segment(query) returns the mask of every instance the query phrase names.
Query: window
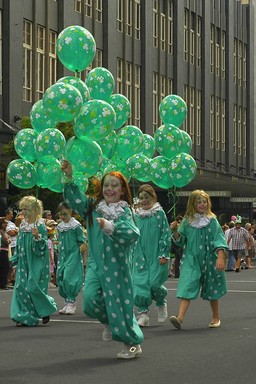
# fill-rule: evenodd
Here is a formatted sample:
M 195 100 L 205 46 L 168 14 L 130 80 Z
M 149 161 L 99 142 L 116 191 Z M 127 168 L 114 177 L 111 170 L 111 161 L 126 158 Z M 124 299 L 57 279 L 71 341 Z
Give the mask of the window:
M 166 21 L 165 14 L 161 13 L 160 18 L 160 40 L 161 48 L 164 52 L 166 48 Z
M 133 6 L 133 1 L 131 0 L 126 0 L 126 33 L 128 36 L 132 36 L 132 24 Z
M 134 117 L 135 125 L 138 127 L 140 127 L 140 66 L 136 65 L 135 66 L 135 88 L 134 105 Z
M 36 70 L 36 100 L 40 100 L 42 97 L 44 92 L 45 76 L 45 28 L 41 26 L 37 26 L 36 47 L 36 61 L 37 65 Z
M 202 107 L 202 97 L 201 92 L 202 91 L 198 90 L 196 92 L 196 139 L 196 145 L 201 145 L 201 125 Z
M 92 5 L 93 1 L 91 0 L 85 0 L 85 15 L 91 18 L 92 18 Z
M 159 95 L 158 91 L 159 87 L 159 74 L 154 72 L 153 75 L 153 132 L 155 132 L 159 125 L 159 112 L 158 114 L 159 108 Z
M 141 24 L 141 9 L 140 0 L 135 0 L 135 24 L 135 39 L 140 40 Z
M 168 36 L 167 35 L 168 43 L 168 52 L 169 54 L 173 54 L 173 26 L 174 22 L 173 9 L 173 0 L 171 0 L 169 1 L 168 18 L 168 28 L 167 32 Z
M 23 24 L 23 100 L 31 102 L 32 100 L 32 23 L 24 19 Z
M 234 104 L 233 117 L 233 154 L 236 154 L 237 152 L 237 106 L 238 105 Z
M 225 149 L 226 128 L 226 107 L 225 100 L 223 99 L 221 99 L 221 151 L 225 151 L 226 147 Z
M 57 64 L 56 49 L 57 33 L 53 31 L 49 31 L 49 86 L 55 83 L 57 79 Z
M 158 22 L 158 1 L 156 0 L 154 0 L 153 7 L 153 46 L 157 48 L 158 46 L 158 27 L 159 29 Z
M 82 0 L 75 0 L 74 5 L 74 10 L 79 13 L 83 12 L 82 11 Z
M 184 14 L 184 61 L 188 61 L 189 49 L 189 13 L 188 9 L 185 9 Z
M 246 74 L 247 68 L 247 45 L 245 44 L 243 44 L 243 69 L 242 67 L 243 75 L 243 88 L 246 89 L 247 85 L 247 78 Z
M 125 96 L 127 97 L 131 104 L 131 110 L 133 107 L 133 88 L 132 90 L 133 84 L 133 70 L 132 63 L 128 62 L 126 62 L 126 82 L 125 86 L 126 92 Z M 131 122 L 131 117 L 129 120 L 129 125 Z
M 226 75 L 226 66 L 225 68 L 226 62 L 226 58 L 225 60 L 226 52 L 226 35 L 225 31 L 222 31 L 221 34 L 221 75 L 222 79 L 225 79 Z
M 117 72 L 116 83 L 116 87 L 117 93 L 123 94 L 123 60 L 118 58 L 117 61 Z
M 117 29 L 119 32 L 123 32 L 123 12 L 124 14 L 123 5 L 123 0 L 118 0 L 117 5 Z
M 214 139 L 215 121 L 215 98 L 214 96 L 210 96 L 210 148 L 213 149 L 214 147 Z
M 102 23 L 102 0 L 96 0 L 95 9 L 95 18 L 98 22 Z

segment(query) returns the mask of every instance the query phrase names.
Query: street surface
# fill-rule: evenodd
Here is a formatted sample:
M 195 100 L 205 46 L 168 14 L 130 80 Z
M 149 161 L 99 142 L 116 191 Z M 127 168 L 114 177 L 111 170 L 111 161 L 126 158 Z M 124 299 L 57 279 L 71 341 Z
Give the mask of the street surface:
M 0 291 L 0 379 L 2 384 L 53 384 L 113 384 L 148 383 L 163 384 L 167 383 L 184 384 L 255 384 L 256 378 L 256 269 L 227 273 L 229 293 L 220 300 L 222 325 L 217 329 L 209 329 L 208 324 L 212 318 L 209 304 L 199 299 L 191 303 L 182 330 L 175 329 L 168 321 L 162 325 L 158 325 L 156 311 L 153 304 L 150 313 L 150 326 L 144 329 L 145 340 L 142 345 L 143 353 L 140 358 L 128 361 L 116 359 L 116 355 L 122 348 L 122 344 L 115 342 L 103 342 L 101 338 L 102 326 L 96 321 L 85 316 L 81 309 L 82 292 L 79 296 L 76 315 L 52 315 L 50 323 L 36 327 L 16 327 L 9 315 L 12 291 Z M 175 297 L 178 280 L 170 277 L 166 284 L 168 291 L 168 308 L 169 316 L 177 313 L 179 301 Z M 60 309 L 64 305 L 56 288 L 50 288 L 48 293 L 56 299 Z

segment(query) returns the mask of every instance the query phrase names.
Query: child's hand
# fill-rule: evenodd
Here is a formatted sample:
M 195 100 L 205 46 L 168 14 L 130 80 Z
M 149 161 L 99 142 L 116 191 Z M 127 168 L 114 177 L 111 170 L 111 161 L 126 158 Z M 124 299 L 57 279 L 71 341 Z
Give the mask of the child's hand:
M 172 221 L 174 222 L 170 223 L 170 229 L 174 231 L 178 229 L 179 225 L 180 224 L 176 221 Z
M 61 170 L 68 176 L 72 176 L 72 167 L 71 165 L 67 160 L 63 159 L 62 162 L 61 166 Z
M 163 257 L 159 258 L 159 261 L 160 265 L 164 265 L 164 264 L 168 263 L 168 259 L 164 258 L 166 257 Z
M 104 218 L 98 218 L 96 219 L 99 224 L 100 228 L 103 229 L 104 228 L 105 220 Z
M 34 235 L 35 239 L 38 239 L 39 237 L 38 229 L 36 228 L 32 228 L 32 234 Z
M 224 270 L 225 270 L 226 264 L 226 259 L 225 254 L 223 250 L 219 250 L 218 253 L 218 257 L 216 263 L 216 269 L 220 272 Z

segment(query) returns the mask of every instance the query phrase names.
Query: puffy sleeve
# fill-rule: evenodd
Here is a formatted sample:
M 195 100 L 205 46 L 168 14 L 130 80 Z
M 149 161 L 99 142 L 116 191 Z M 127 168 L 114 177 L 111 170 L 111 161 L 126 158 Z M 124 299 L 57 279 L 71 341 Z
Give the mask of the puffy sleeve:
M 183 247 L 186 243 L 187 233 L 186 229 L 187 225 L 187 220 L 185 219 L 183 219 L 178 229 L 178 233 L 180 234 L 180 237 L 176 240 L 172 234 L 171 239 L 171 244 L 175 245 L 179 247 Z
M 79 245 L 86 243 L 86 238 L 84 234 L 83 228 L 80 225 L 76 227 L 75 230 L 77 241 Z
M 114 229 L 111 235 L 111 236 L 116 242 L 120 244 L 120 246 L 125 246 L 129 244 L 135 243 L 140 235 L 140 232 L 138 228 L 135 224 L 130 210 L 129 208 L 126 208 L 124 214 L 118 217 L 119 218 L 113 221 L 114 227 Z
M 213 234 L 213 247 L 215 252 L 219 249 L 223 249 L 227 251 L 229 251 L 229 247 L 227 244 L 227 242 L 223 231 L 217 219 L 215 218 L 214 217 L 211 221 L 211 230 Z
M 89 207 L 93 200 L 84 194 L 78 187 L 78 186 L 73 183 L 68 183 L 64 184 L 64 199 L 68 205 L 80 215 L 80 216 L 85 218 L 87 214 Z

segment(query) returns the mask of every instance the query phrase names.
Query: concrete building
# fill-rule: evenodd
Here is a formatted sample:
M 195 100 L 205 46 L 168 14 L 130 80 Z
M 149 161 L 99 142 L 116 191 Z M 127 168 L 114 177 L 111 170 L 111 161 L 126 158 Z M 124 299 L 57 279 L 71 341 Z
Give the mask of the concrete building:
M 198 167 L 197 177 L 179 192 L 180 196 L 176 206 L 180 214 L 184 209 L 189 191 L 199 187 L 211 192 L 214 209 L 218 213 L 224 212 L 228 215 L 238 213 L 252 220 L 253 204 L 256 200 L 255 113 L 255 40 L 255 0 L 59 0 L 0 0 L 0 120 L 0 147 L 11 139 L 19 129 L 20 119 L 28 115 L 33 104 L 42 97 L 48 87 L 61 77 L 72 74 L 59 61 L 56 55 L 56 42 L 58 34 L 67 26 L 80 25 L 88 29 L 96 39 L 97 51 L 92 67 L 102 66 L 110 70 L 116 81 L 116 91 L 128 97 L 132 105 L 132 112 L 129 123 L 138 126 L 145 133 L 152 134 L 161 124 L 158 108 L 161 100 L 168 94 L 178 94 L 187 102 L 188 115 L 181 128 L 188 132 L 193 143 L 191 154 L 196 160 Z M 5 183 L 6 160 L 2 154 L 0 158 L 1 195 L 7 194 Z M 159 194 L 168 207 L 174 204 L 172 192 L 168 200 L 166 190 Z M 80 75 L 85 79 L 88 68 Z

